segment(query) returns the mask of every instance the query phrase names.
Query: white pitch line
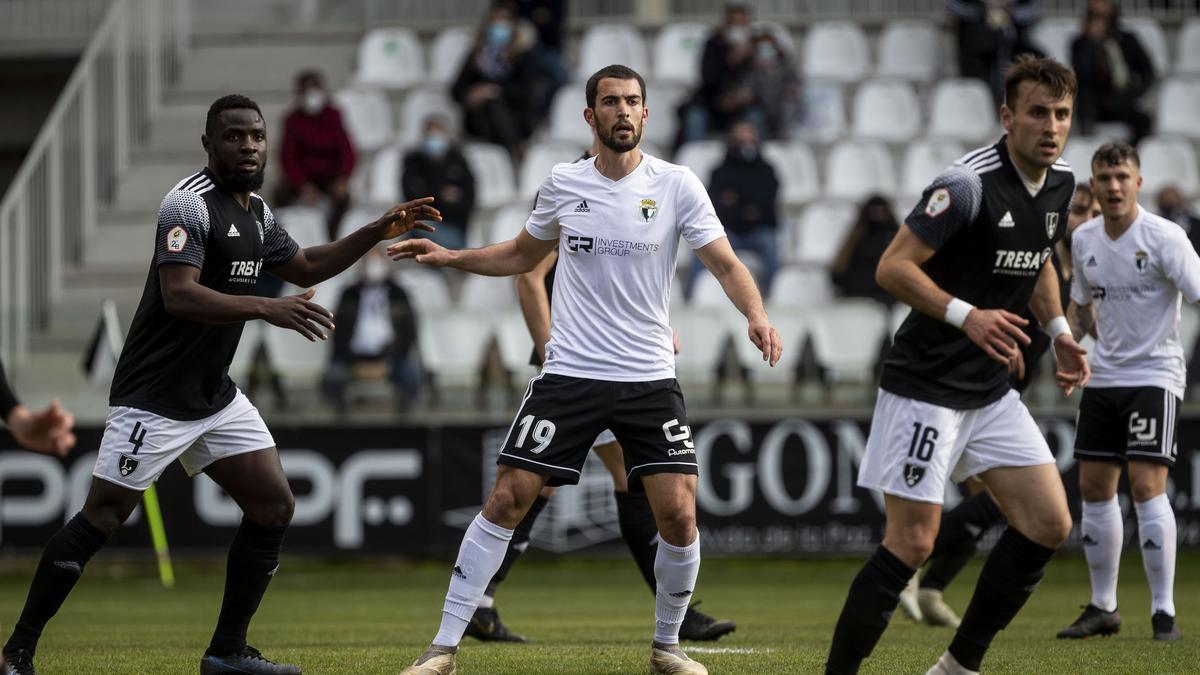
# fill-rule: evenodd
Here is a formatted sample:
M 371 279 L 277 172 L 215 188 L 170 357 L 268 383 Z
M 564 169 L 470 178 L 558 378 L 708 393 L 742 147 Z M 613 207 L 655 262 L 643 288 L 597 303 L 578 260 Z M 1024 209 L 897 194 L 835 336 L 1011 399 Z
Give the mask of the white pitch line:
M 773 653 L 775 649 L 766 648 L 762 649 L 754 648 L 722 647 L 689 647 L 685 650 L 689 653 L 718 654 L 754 654 Z

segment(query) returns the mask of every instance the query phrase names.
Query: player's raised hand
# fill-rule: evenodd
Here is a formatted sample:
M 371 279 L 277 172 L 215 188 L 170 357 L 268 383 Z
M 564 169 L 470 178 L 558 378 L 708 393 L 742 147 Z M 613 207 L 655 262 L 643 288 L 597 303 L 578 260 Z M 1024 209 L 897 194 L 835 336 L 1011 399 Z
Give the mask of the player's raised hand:
M 1015 352 L 1019 352 L 1018 344 L 1027 346 L 1030 342 L 1030 337 L 1020 328 L 1028 324 L 1028 320 L 1005 310 L 996 309 L 992 310 L 975 308 L 971 310 L 963 324 L 962 329 L 973 342 L 987 353 L 989 357 L 1008 367 Z
M 7 421 L 11 433 L 20 445 L 34 452 L 64 457 L 75 444 L 76 438 L 73 432 L 74 416 L 68 411 L 62 408 L 58 400 L 54 400 L 48 408 L 35 413 L 22 406 L 18 406 L 12 410 Z
M 1087 350 L 1080 346 L 1070 334 L 1062 334 L 1056 338 L 1053 345 L 1056 359 L 1056 385 L 1064 391 L 1064 396 L 1070 396 L 1076 388 L 1083 388 L 1090 379 L 1090 368 L 1086 358 Z
M 766 318 L 750 320 L 748 328 L 748 334 L 751 341 L 762 353 L 764 361 L 768 361 L 770 366 L 774 367 L 780 359 L 783 347 L 781 338 L 778 332 L 769 322 Z
M 413 259 L 419 264 L 434 266 L 446 266 L 452 261 L 454 252 L 443 247 L 428 239 L 419 238 L 415 239 L 409 239 L 389 245 L 385 252 L 395 261 L 407 259 Z
M 328 310 L 316 303 L 311 301 L 315 294 L 315 289 L 311 288 L 301 294 L 267 300 L 267 310 L 263 318 L 274 326 L 294 330 L 313 342 L 326 339 L 328 334 L 320 328 L 334 329 L 333 316 Z
M 442 218 L 440 212 L 431 205 L 434 201 L 434 197 L 425 197 L 395 205 L 382 215 L 374 224 L 382 240 L 393 239 L 417 228 L 432 232 L 436 229 L 425 221 L 441 222 Z

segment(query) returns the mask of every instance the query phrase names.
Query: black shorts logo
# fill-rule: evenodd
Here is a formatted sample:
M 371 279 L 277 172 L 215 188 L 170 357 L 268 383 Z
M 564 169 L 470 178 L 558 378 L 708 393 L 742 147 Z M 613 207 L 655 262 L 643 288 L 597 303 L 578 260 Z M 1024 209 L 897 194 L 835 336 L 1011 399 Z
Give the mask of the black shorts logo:
M 1129 437 L 1128 441 L 1130 446 L 1152 446 L 1158 444 L 1158 440 L 1157 419 L 1153 418 L 1141 417 L 1136 410 L 1130 414 L 1129 420 L 1128 433 Z
M 925 467 L 912 464 L 905 464 L 904 480 L 909 487 L 915 487 L 923 478 L 926 471 Z
M 139 464 L 138 460 L 124 454 L 121 454 L 118 466 L 121 476 L 126 477 L 128 476 L 136 470 Z

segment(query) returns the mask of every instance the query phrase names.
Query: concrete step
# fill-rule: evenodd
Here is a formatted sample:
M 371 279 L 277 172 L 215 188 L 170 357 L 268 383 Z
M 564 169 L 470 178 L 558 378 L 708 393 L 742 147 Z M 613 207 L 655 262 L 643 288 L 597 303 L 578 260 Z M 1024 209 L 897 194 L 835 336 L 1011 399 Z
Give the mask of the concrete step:
M 148 140 L 143 150 L 154 153 L 172 152 L 196 158 L 202 164 L 206 161 L 201 142 L 207 111 L 212 101 L 205 102 L 180 102 L 165 104 L 151 124 Z M 283 120 L 288 108 L 288 102 L 269 100 L 258 102 L 266 122 L 269 142 L 268 147 L 277 147 L 281 141 Z M 215 93 L 213 100 L 220 95 Z
M 81 270 L 74 274 L 87 273 L 122 273 L 132 265 L 142 265 L 147 264 L 152 254 L 155 240 L 156 228 L 154 217 L 150 216 L 138 222 L 105 225 L 97 228 L 90 237 L 84 252 L 84 264 Z
M 355 43 L 313 44 L 289 42 L 282 44 L 249 44 L 241 43 L 193 48 L 186 61 L 178 89 L 220 91 L 224 93 L 241 93 L 257 100 L 265 92 L 289 94 L 293 91 L 294 76 L 301 70 L 315 68 L 323 71 L 329 89 L 336 89 L 349 82 L 354 69 L 357 47 Z
M 134 155 L 129 167 L 122 176 L 117 191 L 117 207 L 121 210 L 156 214 L 164 196 L 176 183 L 199 170 L 205 165 L 203 159 L 194 156 L 171 154 L 157 156 L 139 153 Z

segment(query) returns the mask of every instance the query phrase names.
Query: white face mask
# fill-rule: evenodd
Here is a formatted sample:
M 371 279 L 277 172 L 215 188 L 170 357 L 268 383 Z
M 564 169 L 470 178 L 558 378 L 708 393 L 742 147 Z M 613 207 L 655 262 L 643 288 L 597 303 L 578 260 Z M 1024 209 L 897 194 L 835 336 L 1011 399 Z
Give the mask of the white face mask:
M 304 92 L 301 99 L 301 104 L 305 113 L 309 115 L 317 115 L 325 108 L 326 102 L 326 97 L 324 92 L 318 89 L 309 89 Z
M 383 260 L 376 258 L 365 260 L 364 267 L 364 277 L 368 282 L 377 284 L 382 282 L 388 278 L 388 264 Z

